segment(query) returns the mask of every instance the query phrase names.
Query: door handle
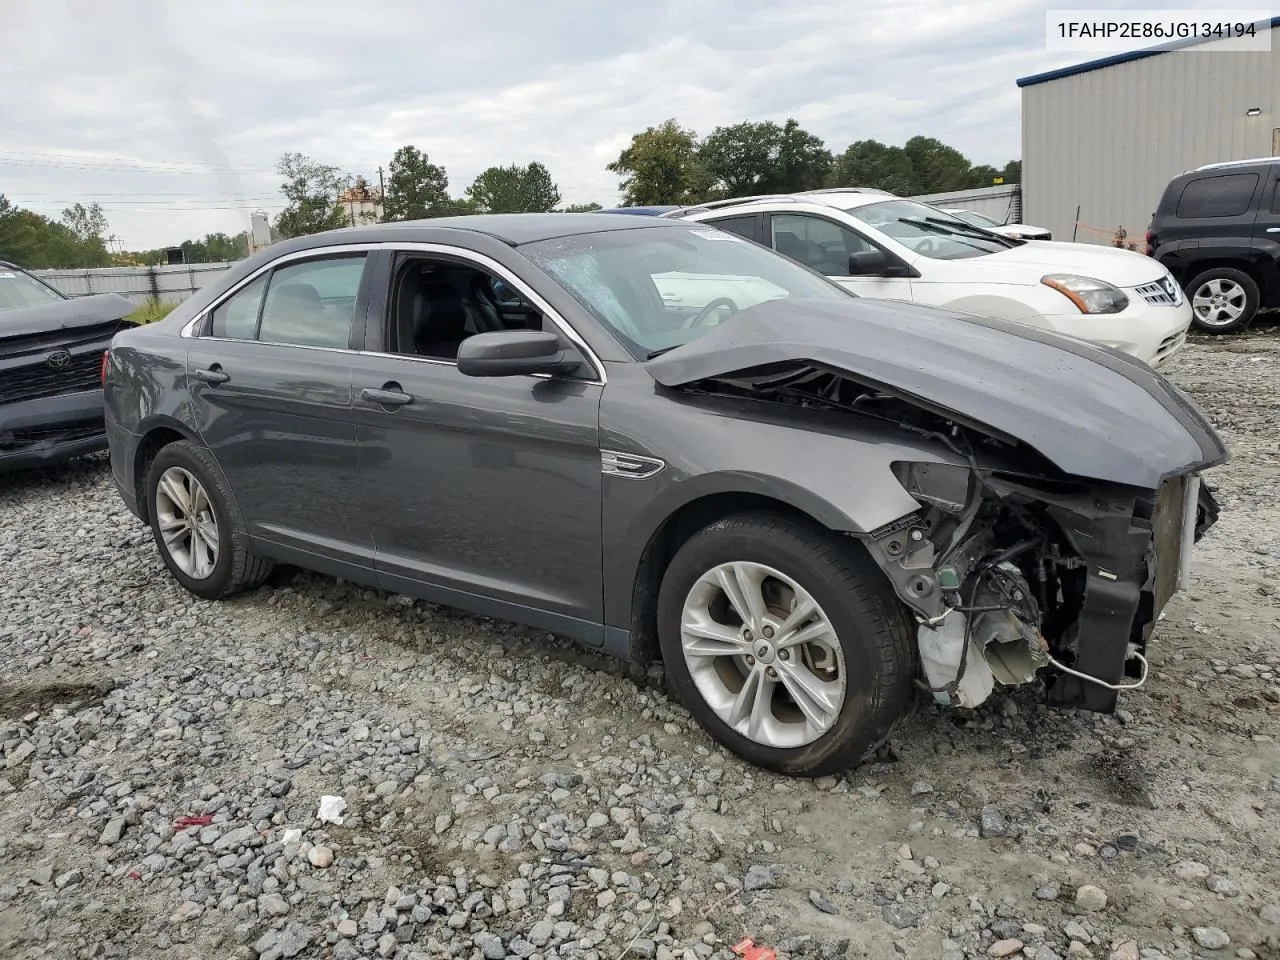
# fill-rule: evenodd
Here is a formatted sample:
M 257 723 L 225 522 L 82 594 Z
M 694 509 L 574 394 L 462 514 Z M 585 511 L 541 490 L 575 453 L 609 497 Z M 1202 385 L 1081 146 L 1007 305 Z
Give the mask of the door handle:
M 230 378 L 229 374 L 225 373 L 218 364 L 214 364 L 206 369 L 201 369 L 194 371 L 194 375 L 197 379 L 212 385 L 217 385 L 227 382 Z
M 1271 228 L 1266 228 L 1266 233 L 1280 233 L 1280 227 L 1273 227 Z
M 413 399 L 411 395 L 398 390 L 398 385 L 389 384 L 382 389 L 366 388 L 361 391 L 361 398 L 367 402 L 374 403 L 384 406 L 403 406 L 411 403 Z

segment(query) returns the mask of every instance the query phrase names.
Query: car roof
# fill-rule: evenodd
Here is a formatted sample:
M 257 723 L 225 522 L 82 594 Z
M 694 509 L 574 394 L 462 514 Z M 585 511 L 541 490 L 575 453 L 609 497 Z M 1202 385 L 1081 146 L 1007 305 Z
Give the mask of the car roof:
M 527 214 L 483 214 L 404 221 L 344 228 L 287 241 L 291 250 L 330 246 L 338 244 L 425 240 L 431 235 L 438 238 L 440 230 L 457 231 L 486 235 L 513 246 L 561 237 L 624 230 L 680 226 L 678 221 L 666 221 L 659 217 L 598 213 L 531 213 Z
M 827 189 L 781 194 L 759 195 L 721 200 L 679 208 L 662 215 L 667 219 L 680 219 L 687 216 L 712 212 L 725 212 L 757 204 L 809 205 L 847 210 L 854 208 L 901 198 L 888 192 L 864 188 L 827 188 Z

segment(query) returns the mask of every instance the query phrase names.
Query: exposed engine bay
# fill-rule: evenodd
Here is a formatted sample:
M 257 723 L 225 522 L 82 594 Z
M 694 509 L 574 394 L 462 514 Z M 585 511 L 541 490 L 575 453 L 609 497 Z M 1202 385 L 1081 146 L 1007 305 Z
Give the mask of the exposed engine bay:
M 996 687 L 1045 680 L 1050 704 L 1100 711 L 1114 710 L 1118 690 L 1140 687 L 1147 677 L 1146 644 L 1154 623 L 1185 575 L 1190 547 L 1217 518 L 1217 504 L 1194 470 L 1166 477 L 1156 491 L 1067 475 L 1027 444 L 988 427 L 837 369 L 808 362 L 772 365 L 701 380 L 684 388 L 700 393 L 848 412 L 930 440 L 939 460 L 893 462 L 894 476 L 921 508 L 859 537 L 917 619 L 919 652 L 924 675 L 920 684 L 942 704 L 972 708 L 987 699 Z

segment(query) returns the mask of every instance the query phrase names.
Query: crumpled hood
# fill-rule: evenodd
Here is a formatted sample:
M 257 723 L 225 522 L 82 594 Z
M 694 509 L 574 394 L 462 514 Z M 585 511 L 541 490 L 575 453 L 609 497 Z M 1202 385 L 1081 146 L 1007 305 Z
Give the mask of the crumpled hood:
M 805 362 L 835 369 L 877 388 L 990 428 L 1027 444 L 1068 474 L 1155 490 L 1166 476 L 1224 462 L 1227 449 L 1192 400 L 1149 367 L 1128 355 L 1018 324 L 900 302 L 852 299 L 848 301 L 774 300 L 747 309 L 695 340 L 645 363 L 657 383 L 673 388 L 766 365 Z
M 37 306 L 0 311 L 0 344 L 6 339 L 94 326 L 124 318 L 138 309 L 132 301 L 118 294 L 108 293 L 57 301 Z

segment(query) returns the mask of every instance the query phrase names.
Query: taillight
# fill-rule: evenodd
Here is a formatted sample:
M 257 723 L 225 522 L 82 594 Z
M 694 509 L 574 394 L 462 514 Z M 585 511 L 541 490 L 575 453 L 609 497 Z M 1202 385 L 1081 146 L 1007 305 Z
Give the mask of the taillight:
M 103 352 L 100 369 L 100 377 L 101 385 L 105 387 L 110 356 L 110 349 Z
M 1147 255 L 1151 255 L 1155 247 L 1156 236 L 1153 230 L 1148 229 L 1145 235 L 1143 252 Z

